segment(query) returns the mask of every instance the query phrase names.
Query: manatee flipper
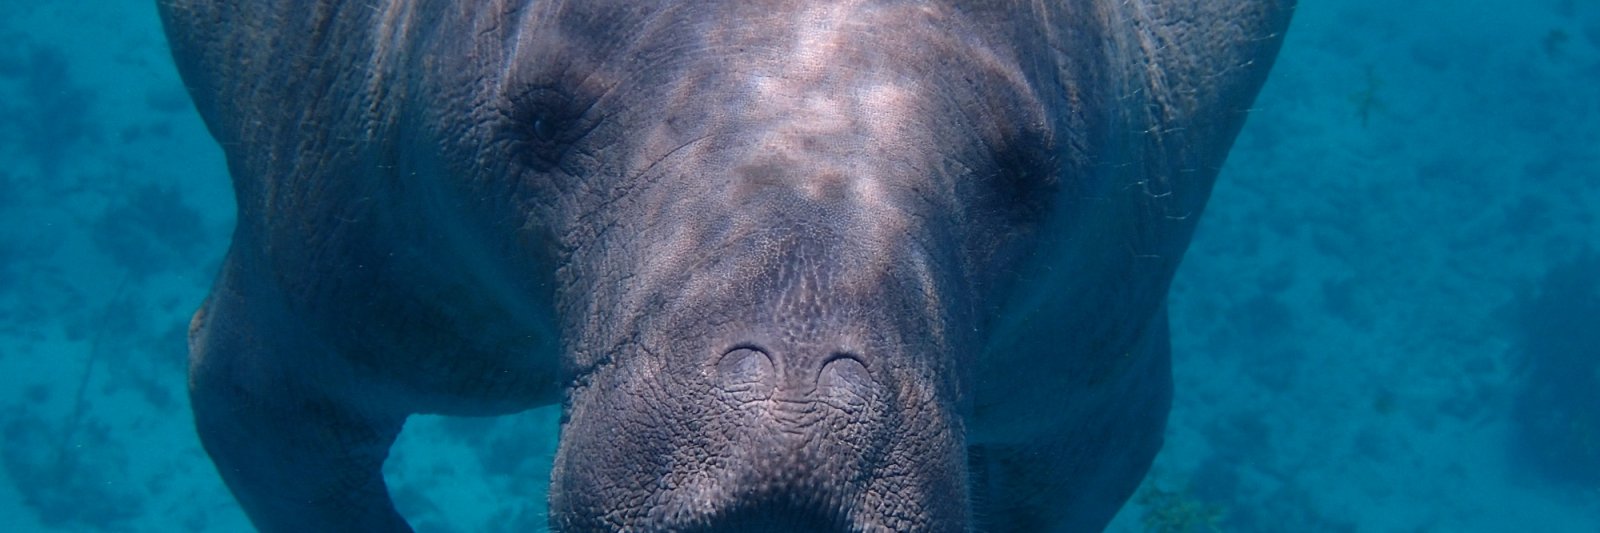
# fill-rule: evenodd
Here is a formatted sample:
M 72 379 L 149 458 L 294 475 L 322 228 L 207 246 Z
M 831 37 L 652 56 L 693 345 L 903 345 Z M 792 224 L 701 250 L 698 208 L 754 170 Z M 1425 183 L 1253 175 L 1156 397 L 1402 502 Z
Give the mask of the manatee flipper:
M 313 352 L 326 349 L 295 333 L 294 324 L 280 306 L 263 304 L 274 300 L 272 292 L 250 278 L 235 260 L 226 261 L 213 292 L 190 326 L 191 359 L 189 385 L 198 434 L 225 481 L 258 529 L 265 531 L 411 531 L 390 501 L 380 468 L 405 419 L 405 414 L 376 407 L 374 387 L 363 385 L 332 364 L 343 359 Z M 305 364 L 319 359 L 329 365 Z
M 1024 285 L 1026 295 L 991 339 L 975 372 L 974 415 L 970 420 L 969 451 L 974 497 L 985 511 L 978 529 L 990 531 L 1099 531 L 1137 487 L 1161 445 L 1172 389 L 1166 301 L 1167 290 L 1229 149 L 1277 53 L 1296 2 L 1292 0 L 1135 0 L 1090 3 L 1105 22 L 1087 32 L 1075 25 L 1095 17 L 1073 16 L 1083 3 L 1057 1 L 1051 20 L 1064 21 L 1059 50 L 1108 49 L 1104 70 L 1093 73 L 1110 81 L 1099 89 L 1106 92 L 1092 107 L 1106 112 L 1116 127 L 1139 133 L 1118 138 L 1124 145 L 1100 155 L 1123 159 L 1099 161 L 1094 169 L 1108 189 L 1086 211 L 1108 206 L 1121 212 L 1065 220 L 1107 220 L 1109 240 L 1079 239 L 1065 243 L 1044 271 Z M 1064 274 L 1066 265 L 1097 278 Z
M 980 518 L 979 530 L 997 532 L 1054 531 L 1100 531 L 1137 487 L 1162 443 L 1172 390 L 1167 312 L 1163 306 L 1131 352 L 1124 356 L 1129 363 L 1122 379 L 1106 383 L 1100 396 L 1111 400 L 1084 405 L 1051 406 L 1036 415 L 1041 429 L 1026 438 L 978 441 L 968 448 L 975 496 L 990 512 Z M 1053 424 L 1045 414 L 1062 409 L 1071 410 L 1075 416 L 1057 418 L 1073 424 Z

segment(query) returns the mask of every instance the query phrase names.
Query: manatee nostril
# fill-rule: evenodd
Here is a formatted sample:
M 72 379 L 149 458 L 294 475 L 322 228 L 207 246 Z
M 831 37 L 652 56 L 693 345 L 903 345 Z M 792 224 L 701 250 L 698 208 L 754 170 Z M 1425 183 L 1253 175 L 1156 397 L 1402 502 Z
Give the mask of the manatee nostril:
M 833 355 L 824 363 L 818 377 L 817 385 L 819 393 L 836 399 L 850 405 L 863 405 L 872 396 L 873 384 L 869 371 L 858 355 L 842 352 Z
M 764 351 L 754 347 L 742 346 L 733 349 L 725 353 L 717 364 L 718 382 L 725 391 L 738 395 L 741 400 L 763 399 L 769 397 L 776 381 L 776 374 L 772 360 Z

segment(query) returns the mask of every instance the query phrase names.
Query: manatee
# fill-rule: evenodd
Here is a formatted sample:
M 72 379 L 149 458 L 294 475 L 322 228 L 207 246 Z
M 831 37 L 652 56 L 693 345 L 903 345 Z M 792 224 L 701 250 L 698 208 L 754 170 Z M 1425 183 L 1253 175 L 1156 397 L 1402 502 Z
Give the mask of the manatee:
M 1280 45 L 1293 0 L 784 1 L 708 0 L 279 1 L 159 0 L 174 58 L 206 126 L 224 150 L 237 195 L 237 227 L 213 288 L 189 326 L 189 387 L 197 433 L 223 480 L 256 527 L 266 531 L 405 531 L 380 471 L 408 415 L 494 416 L 560 403 L 559 447 L 550 481 L 548 524 L 555 531 L 1077 531 L 1102 529 L 1139 483 L 1161 444 L 1172 392 L 1165 297 L 1217 174 Z

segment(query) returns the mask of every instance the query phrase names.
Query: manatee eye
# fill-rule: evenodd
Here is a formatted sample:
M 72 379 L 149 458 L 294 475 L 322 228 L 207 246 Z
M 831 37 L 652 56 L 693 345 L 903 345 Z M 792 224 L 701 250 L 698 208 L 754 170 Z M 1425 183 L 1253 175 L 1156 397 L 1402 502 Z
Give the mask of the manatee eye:
M 502 137 L 510 141 L 509 146 L 517 160 L 536 170 L 548 170 L 558 166 L 574 139 L 569 138 L 576 115 L 572 98 L 564 92 L 548 87 L 536 87 L 508 96 L 503 105 L 502 115 L 506 119 L 502 125 Z
M 1042 219 L 1056 201 L 1061 187 L 1058 164 L 1053 153 L 1053 148 L 1043 135 L 1023 135 L 998 143 L 1005 147 L 994 157 L 999 170 L 990 183 L 996 200 L 1001 202 L 997 210 L 1022 220 L 1035 221 Z
M 535 136 L 542 140 L 550 140 L 552 137 L 552 128 L 548 119 L 542 115 L 534 117 L 532 125 L 532 130 Z

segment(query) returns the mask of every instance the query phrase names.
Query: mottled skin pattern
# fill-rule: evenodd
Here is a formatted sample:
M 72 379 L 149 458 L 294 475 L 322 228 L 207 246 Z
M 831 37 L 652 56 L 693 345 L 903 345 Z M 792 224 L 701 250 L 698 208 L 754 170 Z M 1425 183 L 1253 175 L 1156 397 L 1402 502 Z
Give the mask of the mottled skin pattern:
M 379 469 L 408 414 L 496 415 L 562 401 L 561 442 L 551 482 L 550 525 L 559 531 L 1073 531 L 1101 529 L 1139 482 L 1160 444 L 1171 392 L 1164 298 L 1218 170 L 1281 41 L 1293 0 L 778 1 L 518 0 L 237 1 L 160 0 L 174 55 L 208 127 L 226 150 L 238 197 L 238 230 L 214 289 L 192 323 L 190 389 L 200 436 L 226 482 L 258 528 L 271 531 L 402 530 Z

